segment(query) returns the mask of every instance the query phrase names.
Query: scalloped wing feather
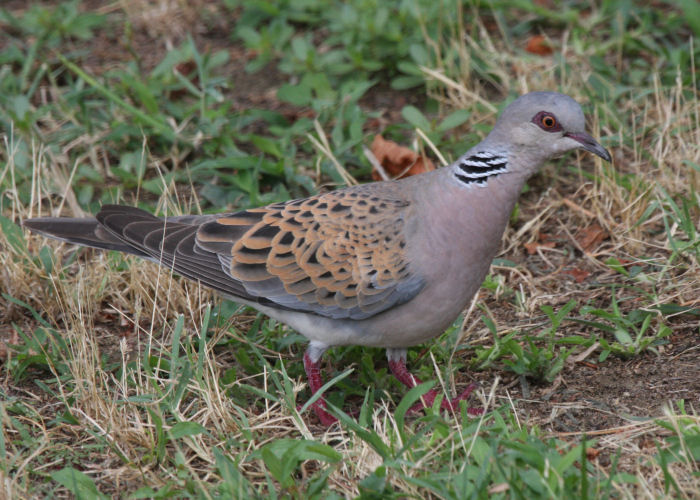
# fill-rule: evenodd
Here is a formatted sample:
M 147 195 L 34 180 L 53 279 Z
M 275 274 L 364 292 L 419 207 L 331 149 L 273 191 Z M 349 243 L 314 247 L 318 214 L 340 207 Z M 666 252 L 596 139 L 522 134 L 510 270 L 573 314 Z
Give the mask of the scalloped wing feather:
M 216 253 L 225 271 L 245 288 L 247 295 L 264 298 L 282 307 L 334 318 L 364 319 L 409 300 L 417 294 L 424 285 L 423 279 L 410 273 L 405 250 L 404 215 L 410 203 L 391 191 L 379 194 L 376 189 L 359 186 L 312 197 L 226 215 L 200 226 L 197 233 L 195 252 L 203 250 Z

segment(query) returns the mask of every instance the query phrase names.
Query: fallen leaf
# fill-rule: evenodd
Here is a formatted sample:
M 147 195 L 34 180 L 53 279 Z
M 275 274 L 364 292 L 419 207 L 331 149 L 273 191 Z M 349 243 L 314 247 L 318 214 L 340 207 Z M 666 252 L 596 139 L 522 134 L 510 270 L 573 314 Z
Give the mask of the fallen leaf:
M 375 137 L 371 146 L 371 151 L 385 171 L 388 176 L 392 178 L 402 178 L 430 171 L 435 170 L 435 167 L 431 160 L 423 157 L 411 150 L 392 141 L 384 139 L 379 133 Z M 382 176 L 375 168 L 372 172 L 372 178 L 375 180 L 383 180 Z
M 529 255 L 533 255 L 537 252 L 538 248 L 553 248 L 557 245 L 553 242 L 533 242 L 529 243 L 525 243 L 524 245 Z
M 575 238 L 585 253 L 591 253 L 601 242 L 609 237 L 609 235 L 599 224 L 593 224 L 581 230 L 576 234 Z
M 179 63 L 175 65 L 174 70 L 182 75 L 187 77 L 193 74 L 197 68 L 195 61 L 191 60 L 187 60 Z M 196 72 L 193 76 L 198 79 Z
M 538 235 L 538 240 L 530 243 L 525 243 L 524 246 L 527 251 L 529 255 L 533 255 L 537 252 L 538 248 L 556 248 L 556 242 L 552 240 L 549 234 L 540 232 Z
M 192 82 L 195 86 L 199 86 L 199 77 L 196 71 L 197 67 L 195 61 L 191 60 L 187 60 L 176 64 L 173 68 L 173 72 L 176 72 Z M 169 95 L 170 99 L 179 99 L 189 94 L 189 92 L 185 89 L 177 89 L 170 91 Z
M 309 118 L 313 119 L 317 114 L 311 109 L 301 109 L 295 108 L 291 109 L 287 108 L 282 110 L 281 113 L 285 118 L 291 121 L 296 121 L 302 118 Z M 280 102 L 275 99 L 274 101 L 268 101 L 261 99 L 260 102 L 267 102 L 267 107 L 275 104 Z
M 591 273 L 582 269 L 574 268 L 575 269 L 564 270 L 562 274 L 568 274 L 574 277 L 576 283 L 582 283 Z
M 579 361 L 578 363 L 581 365 L 585 366 L 592 369 L 596 369 L 600 368 L 596 364 L 586 361 Z
M 383 118 L 379 117 L 373 117 L 375 118 L 370 118 L 365 122 L 364 129 L 366 130 L 370 130 L 374 129 L 375 130 L 380 129 L 384 124 L 385 126 L 385 121 Z
M 640 448 L 647 449 L 652 449 L 656 448 L 656 442 L 655 440 L 648 437 L 644 437 L 639 444 Z
M 600 453 L 600 450 L 596 448 L 587 448 L 585 452 L 588 460 L 593 460 L 597 458 Z
M 525 48 L 526 51 L 530 53 L 543 56 L 550 55 L 553 53 L 553 49 L 547 40 L 544 35 L 535 35 L 530 37 Z

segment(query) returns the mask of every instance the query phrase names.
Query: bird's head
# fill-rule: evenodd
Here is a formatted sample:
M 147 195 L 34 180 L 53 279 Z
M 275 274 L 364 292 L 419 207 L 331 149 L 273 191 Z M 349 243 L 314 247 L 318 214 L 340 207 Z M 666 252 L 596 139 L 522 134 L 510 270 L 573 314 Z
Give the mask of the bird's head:
M 610 153 L 585 131 L 585 117 L 579 104 L 572 98 L 566 95 L 554 92 L 531 92 L 520 97 L 507 106 L 499 118 L 489 139 L 508 144 L 513 149 L 512 153 L 532 155 L 541 161 L 558 156 L 574 149 L 583 149 L 592 153 L 607 161 L 611 161 Z

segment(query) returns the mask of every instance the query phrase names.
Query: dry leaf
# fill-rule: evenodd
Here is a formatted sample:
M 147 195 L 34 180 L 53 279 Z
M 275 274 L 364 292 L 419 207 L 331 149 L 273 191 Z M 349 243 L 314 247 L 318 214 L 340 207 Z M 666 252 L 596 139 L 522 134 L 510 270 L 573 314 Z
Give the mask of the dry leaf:
M 593 363 L 586 361 L 580 361 L 577 363 L 588 368 L 595 369 L 595 370 L 599 369 L 599 366 Z
M 598 224 L 592 224 L 592 225 L 580 230 L 575 237 L 580 246 L 585 253 L 591 253 L 601 242 L 609 237 L 608 233 Z
M 557 245 L 553 242 L 533 242 L 529 243 L 525 243 L 524 245 L 529 255 L 534 255 L 537 251 L 538 248 L 553 248 Z
M 543 56 L 551 55 L 553 53 L 553 49 L 546 39 L 544 35 L 535 35 L 530 37 L 527 43 L 525 50 L 530 53 Z
M 575 269 L 564 270 L 562 274 L 568 274 L 574 277 L 576 283 L 582 283 L 591 273 L 582 269 L 574 268 Z
M 387 175 L 392 178 L 398 178 L 407 177 L 436 169 L 432 161 L 419 155 L 413 151 L 390 140 L 386 140 L 379 134 L 375 136 L 371 148 L 372 152 L 384 169 Z M 381 174 L 375 170 L 371 171 L 373 180 L 382 180 Z
M 179 63 L 174 66 L 173 70 L 192 82 L 196 86 L 200 86 L 199 77 L 196 71 L 197 66 L 194 60 L 187 60 Z M 171 99 L 179 99 L 184 97 L 190 93 L 185 89 L 177 89 L 170 91 L 169 95 Z
M 538 233 L 538 240 L 530 243 L 525 243 L 524 246 L 527 251 L 529 255 L 534 255 L 539 247 L 546 248 L 556 248 L 556 242 L 551 240 L 551 236 L 545 233 Z

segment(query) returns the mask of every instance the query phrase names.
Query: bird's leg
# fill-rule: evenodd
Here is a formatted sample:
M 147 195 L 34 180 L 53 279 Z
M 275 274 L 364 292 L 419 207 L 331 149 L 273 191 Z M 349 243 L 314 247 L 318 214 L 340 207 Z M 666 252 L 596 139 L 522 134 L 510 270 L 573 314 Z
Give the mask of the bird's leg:
M 316 393 L 321 388 L 323 384 L 320 371 L 320 363 L 321 357 L 328 346 L 311 341 L 303 357 L 305 370 L 312 395 Z M 324 426 L 328 427 L 338 420 L 327 412 L 326 400 L 321 396 L 311 405 L 319 419 Z
M 406 366 L 406 349 L 387 349 L 387 356 L 390 369 L 396 378 L 410 389 L 422 383 L 420 379 L 409 372 Z M 444 398 L 441 404 L 442 409 L 453 411 L 459 408 L 459 401 L 466 400 L 478 385 L 472 382 L 460 395 L 452 399 Z M 423 395 L 420 401 L 410 408 L 408 412 L 414 412 L 424 408 L 431 407 L 439 392 L 438 388 L 433 388 Z M 468 408 L 467 410 L 470 415 L 475 416 L 482 414 L 483 408 Z

